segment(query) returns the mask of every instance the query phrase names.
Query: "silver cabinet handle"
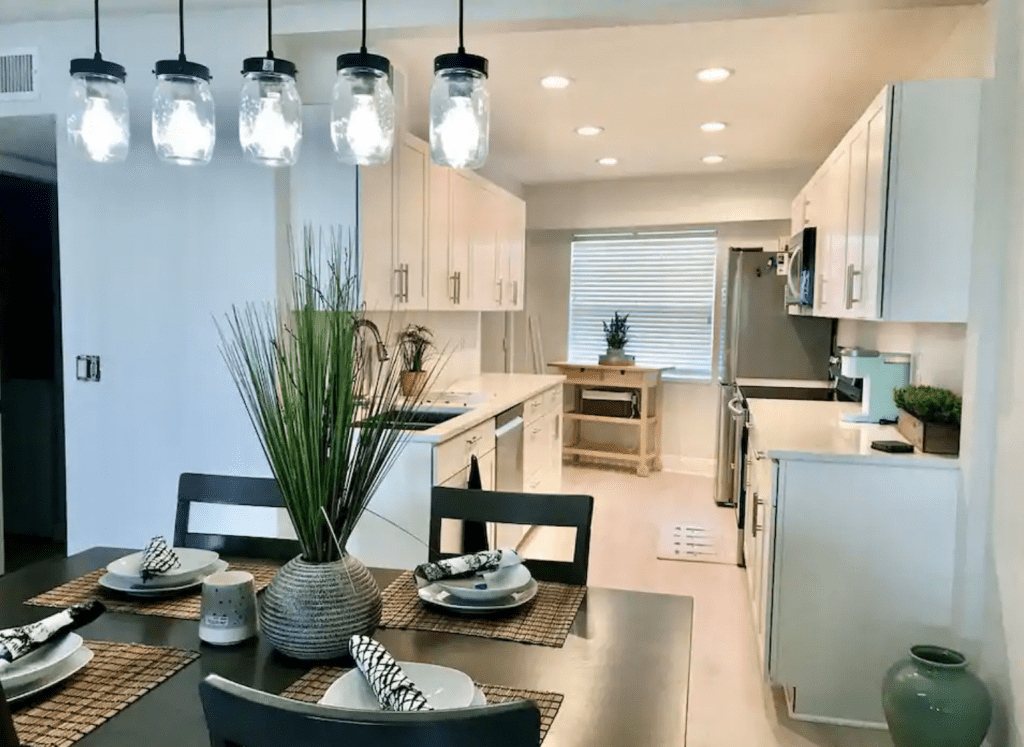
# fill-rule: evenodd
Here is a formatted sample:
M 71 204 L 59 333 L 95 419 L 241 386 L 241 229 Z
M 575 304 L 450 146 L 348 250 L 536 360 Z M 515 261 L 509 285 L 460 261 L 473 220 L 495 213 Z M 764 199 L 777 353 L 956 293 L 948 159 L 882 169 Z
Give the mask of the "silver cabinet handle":
M 498 304 L 502 304 L 503 300 L 503 290 L 504 284 L 502 280 L 496 280 L 496 288 L 495 299 Z
M 761 461 L 765 459 L 766 455 L 764 451 L 760 450 L 755 450 L 754 453 L 755 460 Z
M 403 285 L 402 281 L 403 277 L 402 273 L 401 264 L 399 267 L 394 270 L 393 273 L 397 279 L 397 289 L 393 295 L 399 301 L 403 301 L 403 293 L 402 289 Z
M 457 273 L 452 273 L 449 278 L 451 290 L 449 298 L 453 304 L 457 304 L 457 294 L 456 285 Z
M 763 528 L 758 526 L 758 508 L 762 503 L 757 493 L 755 493 L 752 508 L 752 537 L 756 538 L 759 530 L 760 532 Z
M 480 441 L 482 437 L 478 435 L 471 438 L 466 439 L 466 443 L 471 446 L 475 445 Z
M 403 286 L 403 295 L 402 300 L 407 303 L 409 302 L 409 264 L 402 264 Z
M 455 297 L 454 302 L 457 304 L 461 304 L 461 271 L 457 271 L 455 274 Z
M 518 304 L 518 280 L 512 281 L 513 291 L 513 298 L 512 302 L 514 306 Z
M 854 298 L 853 291 L 854 279 L 862 274 L 861 271 L 857 270 L 854 264 L 847 265 L 846 280 L 846 309 L 852 309 L 854 303 L 858 303 L 861 301 L 860 297 Z

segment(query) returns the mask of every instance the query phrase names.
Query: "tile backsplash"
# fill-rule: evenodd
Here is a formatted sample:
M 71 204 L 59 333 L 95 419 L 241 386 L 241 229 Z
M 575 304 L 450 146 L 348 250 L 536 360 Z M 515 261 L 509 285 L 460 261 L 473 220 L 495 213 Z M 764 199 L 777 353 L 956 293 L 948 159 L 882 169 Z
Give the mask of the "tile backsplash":
M 946 388 L 962 394 L 964 376 L 966 325 L 960 324 L 875 322 L 855 320 L 840 320 L 837 332 L 837 343 L 839 347 L 853 347 L 857 346 L 888 352 L 908 353 L 912 355 L 911 382 L 915 384 L 924 384 Z
M 445 361 L 432 389 L 437 390 L 445 389 L 458 380 L 478 375 L 481 370 L 481 314 L 477 312 L 394 311 L 390 312 L 367 312 L 366 316 L 377 324 L 383 334 L 387 334 L 387 346 L 397 354 L 395 338 L 406 325 L 412 323 L 426 326 L 433 332 L 437 351 Z

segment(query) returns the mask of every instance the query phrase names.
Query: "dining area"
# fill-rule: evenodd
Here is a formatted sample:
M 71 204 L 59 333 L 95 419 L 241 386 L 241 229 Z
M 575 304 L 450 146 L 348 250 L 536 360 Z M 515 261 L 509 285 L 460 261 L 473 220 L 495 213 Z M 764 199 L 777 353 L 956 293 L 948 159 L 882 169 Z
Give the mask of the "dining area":
M 297 658 L 281 652 L 263 631 L 267 588 L 294 549 L 294 540 L 188 532 L 188 505 L 201 502 L 266 505 L 280 500 L 273 479 L 183 475 L 179 487 L 179 520 L 172 543 L 156 543 L 181 563 L 158 587 L 149 587 L 139 571 L 149 551 L 99 547 L 64 558 L 45 561 L 0 577 L 0 624 L 5 632 L 46 619 L 55 609 L 99 604 L 104 609 L 92 619 L 37 646 L 27 667 L 15 661 L 0 666 L 0 683 L 6 691 L 4 745 L 236 745 L 240 747 L 329 744 L 456 745 L 471 739 L 494 746 L 680 745 L 685 743 L 692 614 L 691 598 L 587 587 L 589 524 L 586 496 L 565 496 L 583 508 L 581 521 L 556 497 L 435 487 L 432 503 L 431 561 L 415 569 L 367 569 L 381 596 L 379 619 L 368 636 L 352 636 L 337 642 L 346 652 L 329 658 Z M 441 523 L 454 513 L 462 520 L 520 520 L 577 528 L 577 554 L 571 561 L 525 560 L 509 549 L 454 557 L 440 552 Z M 254 630 L 250 615 L 210 593 L 219 576 L 243 575 L 260 614 Z M 400 702 L 410 693 L 417 693 L 418 707 Z M 196 573 L 196 564 L 215 559 Z

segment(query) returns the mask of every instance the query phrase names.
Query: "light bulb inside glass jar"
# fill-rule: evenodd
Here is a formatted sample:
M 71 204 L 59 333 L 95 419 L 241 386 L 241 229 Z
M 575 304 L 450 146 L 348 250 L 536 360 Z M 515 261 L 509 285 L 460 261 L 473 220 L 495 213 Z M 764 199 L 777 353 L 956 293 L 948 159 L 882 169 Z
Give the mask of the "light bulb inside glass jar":
M 287 66 L 288 73 L 256 71 L 246 72 L 242 89 L 239 113 L 239 140 L 247 159 L 253 162 L 273 167 L 294 165 L 298 160 L 302 136 L 302 105 L 294 78 L 294 64 L 272 58 L 254 58 L 245 61 L 246 68 L 259 62 L 270 65 Z
M 450 68 L 441 66 L 437 71 L 431 93 L 431 119 L 430 136 L 432 157 L 435 163 L 448 167 L 476 169 L 486 163 L 489 147 L 489 97 L 486 87 L 486 75 L 482 69 Z M 486 61 L 469 55 L 464 55 L 463 59 Z M 460 55 L 448 55 L 454 58 L 458 59 Z
M 216 140 L 215 111 L 213 98 L 208 80 L 190 74 L 172 73 L 164 74 L 158 73 L 161 65 L 189 64 L 197 68 L 202 67 L 191 63 L 172 62 L 158 62 L 157 86 L 154 92 L 152 119 L 152 134 L 158 157 L 166 162 L 182 165 L 203 165 L 211 160 Z
M 352 53 L 338 57 L 338 71 L 332 97 L 331 120 L 331 134 L 338 160 L 346 164 L 368 166 L 386 163 L 391 159 L 395 128 L 395 102 L 386 71 L 391 66 L 385 58 L 365 53 Z
M 126 159 L 130 144 L 130 135 L 128 99 L 123 80 L 115 76 L 79 72 L 73 74 L 69 94 L 69 103 L 67 123 L 68 140 L 73 150 L 87 160 L 100 163 L 120 162 Z M 94 60 L 77 61 L 92 65 L 97 64 Z M 100 60 L 103 65 L 113 65 Z

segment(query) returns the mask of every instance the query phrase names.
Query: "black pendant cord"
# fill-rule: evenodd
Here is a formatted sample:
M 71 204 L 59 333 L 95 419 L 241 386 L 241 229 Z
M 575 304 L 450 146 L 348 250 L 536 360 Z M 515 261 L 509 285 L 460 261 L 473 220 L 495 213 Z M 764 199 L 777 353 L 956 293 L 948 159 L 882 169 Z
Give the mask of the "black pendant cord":
M 100 49 L 100 33 L 99 10 L 99 0 L 95 0 L 94 5 L 95 42 L 96 52 L 95 50 L 94 60 L 102 60 Z
M 179 0 L 179 41 L 180 45 L 179 60 L 183 62 L 186 61 L 185 50 L 184 18 L 184 0 Z
M 464 39 L 464 0 L 459 0 L 459 54 L 465 54 Z
M 367 53 L 367 0 L 362 0 L 362 26 L 361 50 L 362 55 Z
M 274 55 L 272 47 L 272 0 L 267 0 L 267 23 L 268 45 L 267 58 L 273 59 Z

